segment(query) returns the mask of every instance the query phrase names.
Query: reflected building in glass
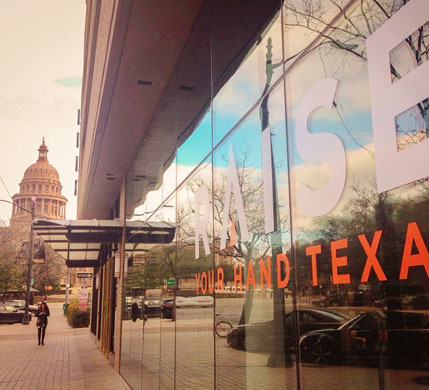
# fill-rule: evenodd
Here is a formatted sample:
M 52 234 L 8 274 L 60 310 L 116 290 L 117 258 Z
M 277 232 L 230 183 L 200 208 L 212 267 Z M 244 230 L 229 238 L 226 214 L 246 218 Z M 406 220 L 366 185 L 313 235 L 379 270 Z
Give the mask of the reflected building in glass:
M 132 389 L 315 389 L 419 389 L 426 383 L 429 364 L 429 181 L 429 87 L 429 10 L 426 0 L 366 0 L 202 1 L 124 1 L 113 4 L 94 0 L 87 3 L 78 200 L 78 219 L 120 219 L 124 232 L 115 242 L 106 238 L 95 267 L 94 298 L 91 330 L 105 355 Z M 162 230 L 166 226 L 174 231 L 174 238 Z M 129 222 L 138 233 L 127 234 Z

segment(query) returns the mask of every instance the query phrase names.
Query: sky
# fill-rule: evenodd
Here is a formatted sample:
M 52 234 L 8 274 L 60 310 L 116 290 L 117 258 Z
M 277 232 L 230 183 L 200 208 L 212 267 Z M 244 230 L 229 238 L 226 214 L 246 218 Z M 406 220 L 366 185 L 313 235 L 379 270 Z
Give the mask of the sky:
M 0 175 L 8 190 L 0 181 L 0 199 L 12 201 L 9 195 L 17 193 L 26 168 L 37 160 L 39 147 L 43 136 L 49 149 L 48 160 L 58 171 L 63 188 L 62 194 L 67 197 L 67 219 L 76 219 L 76 198 L 74 194 L 74 182 L 77 177 L 75 170 L 75 156 L 79 154 L 76 145 L 76 134 L 79 130 L 77 123 L 77 111 L 80 107 L 83 64 L 83 45 L 86 5 L 84 0 L 43 0 L 39 1 L 23 0 L 18 2 L 2 2 L 2 11 L 0 15 L 0 47 L 1 51 L 0 72 L 0 112 L 1 154 Z M 8 220 L 11 215 L 11 206 L 0 201 L 0 220 Z

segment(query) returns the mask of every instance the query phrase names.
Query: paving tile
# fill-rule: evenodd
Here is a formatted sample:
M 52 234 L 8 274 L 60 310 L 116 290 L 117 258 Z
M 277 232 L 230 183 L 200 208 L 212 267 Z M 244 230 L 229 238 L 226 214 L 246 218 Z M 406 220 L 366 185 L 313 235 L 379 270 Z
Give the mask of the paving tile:
M 62 313 L 62 305 L 50 305 L 51 312 L 44 346 L 37 345 L 37 331 L 35 326 L 9 325 L 0 325 L 0 390 L 124 390 L 128 388 L 99 351 L 91 338 L 87 329 L 75 331 L 68 326 Z

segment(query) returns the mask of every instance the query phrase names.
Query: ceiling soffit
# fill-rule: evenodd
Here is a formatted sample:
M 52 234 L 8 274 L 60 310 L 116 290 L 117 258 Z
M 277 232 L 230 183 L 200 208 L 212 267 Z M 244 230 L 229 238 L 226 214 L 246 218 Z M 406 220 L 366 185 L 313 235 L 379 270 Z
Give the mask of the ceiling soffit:
M 127 188 L 127 216 L 131 217 L 135 208 L 143 203 L 148 192 L 159 188 L 162 182 L 162 175 L 174 159 L 176 147 L 183 143 L 197 126 L 209 108 L 211 95 L 210 84 L 210 66 L 213 65 L 214 97 L 232 76 L 260 38 L 260 34 L 272 20 L 278 8 L 278 1 L 267 1 L 249 0 L 235 1 L 232 7 L 231 2 L 224 0 L 217 0 L 208 13 L 208 7 L 202 10 L 176 68 L 174 75 L 170 80 L 160 104 L 128 173 Z M 211 36 L 208 28 L 211 23 Z M 213 49 L 210 54 L 210 44 Z
M 201 0 L 187 0 L 186 8 L 181 2 L 173 0 L 160 2 L 135 1 L 131 11 L 117 79 L 97 160 L 92 162 L 93 173 L 87 177 L 87 198 L 79 210 L 79 218 L 101 218 L 107 215 L 118 193 L 121 179 L 128 171 L 127 190 L 127 215 L 131 215 L 135 207 L 143 202 L 148 191 L 158 188 L 161 183 L 162 174 L 173 160 L 176 147 L 188 137 L 198 124 L 209 106 L 211 94 L 210 85 L 210 32 L 208 28 L 209 15 Z M 227 0 L 217 0 L 211 11 L 211 26 L 213 36 L 217 38 L 212 43 L 214 50 L 213 66 L 214 94 L 218 91 L 234 73 L 259 38 L 259 34 L 271 20 L 278 6 L 278 1 L 271 1 L 248 0 L 235 1 L 233 7 Z
M 78 214 L 80 218 L 106 218 L 118 193 L 121 180 L 132 161 L 164 93 L 167 84 L 189 36 L 202 5 L 203 0 L 187 0 L 187 7 L 175 0 L 165 0 L 161 2 L 145 1 L 133 1 L 128 20 L 112 30 L 111 39 L 114 43 L 116 32 L 119 36 L 125 22 L 127 29 L 122 41 L 117 44 L 121 46 L 118 68 L 109 76 L 111 85 L 104 85 L 101 90 L 102 102 L 98 104 L 98 111 L 105 114 L 105 119 L 97 112 L 94 145 L 85 151 L 83 158 L 91 159 L 88 163 L 88 171 L 79 178 L 80 195 L 82 199 L 78 206 Z M 110 61 L 118 62 L 118 58 L 109 56 L 106 60 L 106 68 L 110 66 Z M 93 73 L 106 71 L 103 67 L 94 66 Z M 150 86 L 139 84 L 139 80 L 151 82 Z M 98 36 L 104 35 L 99 32 Z

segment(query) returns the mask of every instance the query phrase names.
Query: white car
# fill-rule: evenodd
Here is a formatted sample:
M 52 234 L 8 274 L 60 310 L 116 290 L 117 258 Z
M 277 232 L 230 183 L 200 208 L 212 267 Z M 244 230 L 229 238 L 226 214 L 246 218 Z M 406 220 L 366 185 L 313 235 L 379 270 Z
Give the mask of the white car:
M 4 304 L 9 305 L 20 310 L 25 310 L 25 300 L 8 300 L 4 302 L 6 303 Z M 38 310 L 38 306 L 34 305 L 29 305 L 29 312 L 36 314 Z
M 184 307 L 213 307 L 214 305 L 214 300 L 212 296 L 196 296 L 194 297 L 176 297 L 176 306 L 177 308 Z

